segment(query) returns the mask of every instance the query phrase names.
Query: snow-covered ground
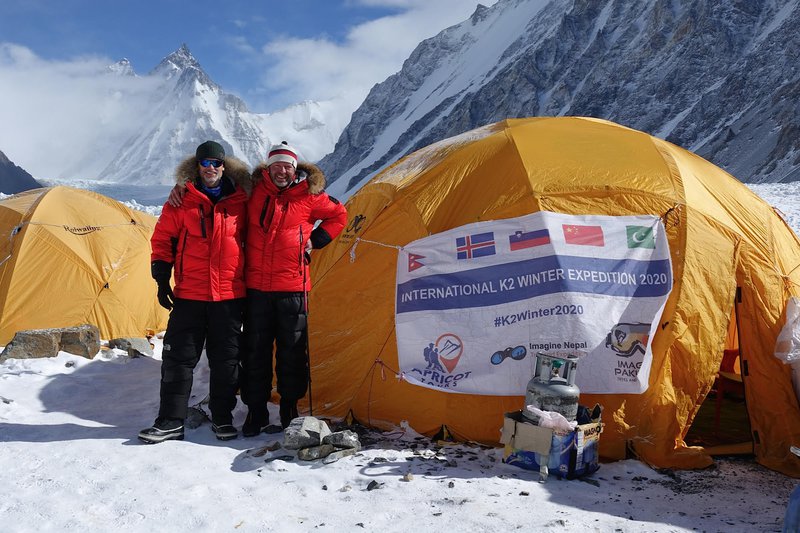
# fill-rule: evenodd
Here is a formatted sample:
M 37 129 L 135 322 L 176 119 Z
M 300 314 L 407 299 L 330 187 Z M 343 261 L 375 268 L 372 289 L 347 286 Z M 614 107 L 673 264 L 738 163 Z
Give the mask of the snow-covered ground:
M 502 450 L 460 445 L 437 445 L 407 429 L 369 435 L 363 440 L 368 446 L 357 455 L 328 464 L 279 458 L 284 452 L 261 454 L 256 451 L 282 439 L 280 434 L 222 442 L 215 439 L 207 424 L 186 432 L 186 440 L 148 446 L 138 443 L 137 432 L 151 423 L 157 412 L 161 341 L 155 338 L 155 357 L 130 358 L 119 350 L 102 350 L 92 361 L 62 352 L 55 359 L 7 360 L 0 368 L 0 532 L 81 530 L 90 531 L 428 531 L 572 531 L 669 532 L 692 531 L 725 532 L 780 531 L 787 500 L 797 481 L 741 458 L 718 459 L 714 468 L 701 471 L 654 471 L 635 459 L 605 464 L 587 480 L 538 480 L 538 474 L 502 463 Z M 782 211 L 796 232 L 800 229 L 799 185 L 753 185 L 757 193 Z M 206 393 L 208 380 L 207 366 L 202 361 L 196 374 L 196 403 Z M 240 404 L 234 417 L 241 426 L 245 412 Z

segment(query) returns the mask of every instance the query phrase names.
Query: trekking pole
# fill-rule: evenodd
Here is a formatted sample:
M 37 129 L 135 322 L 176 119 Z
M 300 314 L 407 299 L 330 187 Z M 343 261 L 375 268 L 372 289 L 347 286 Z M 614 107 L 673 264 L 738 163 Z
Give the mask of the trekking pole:
M 306 318 L 306 326 L 303 333 L 305 343 L 305 354 L 308 379 L 309 413 L 309 416 L 313 416 L 313 406 L 312 387 L 309 342 L 308 330 L 309 324 L 308 319 L 309 313 L 308 306 L 307 271 L 308 265 L 305 259 L 305 243 L 303 237 L 302 225 L 300 228 L 300 258 L 303 271 L 303 308 Z

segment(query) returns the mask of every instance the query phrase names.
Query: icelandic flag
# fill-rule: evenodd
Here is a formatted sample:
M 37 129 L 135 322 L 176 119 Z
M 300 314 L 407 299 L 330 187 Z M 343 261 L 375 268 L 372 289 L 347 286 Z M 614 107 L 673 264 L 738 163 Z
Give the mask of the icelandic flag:
M 478 257 L 484 257 L 496 254 L 494 235 L 493 231 L 484 233 L 476 234 L 456 238 L 456 243 L 457 259 L 470 259 Z
M 548 229 L 542 229 L 528 232 L 516 231 L 513 235 L 509 235 L 510 250 L 513 251 L 526 249 L 551 243 L 549 231 Z

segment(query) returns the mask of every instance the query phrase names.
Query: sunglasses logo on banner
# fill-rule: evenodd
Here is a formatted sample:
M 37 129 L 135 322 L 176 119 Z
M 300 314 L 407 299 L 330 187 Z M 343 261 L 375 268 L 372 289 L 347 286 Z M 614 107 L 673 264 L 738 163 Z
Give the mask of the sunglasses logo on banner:
M 606 337 L 605 346 L 621 357 L 630 357 L 638 352 L 644 354 L 649 338 L 651 324 L 633 323 L 618 323 L 612 329 Z
M 491 356 L 490 361 L 492 365 L 498 365 L 508 358 L 518 361 L 524 359 L 527 354 L 527 349 L 523 346 L 518 346 L 513 348 L 509 347 L 501 351 L 497 351 Z

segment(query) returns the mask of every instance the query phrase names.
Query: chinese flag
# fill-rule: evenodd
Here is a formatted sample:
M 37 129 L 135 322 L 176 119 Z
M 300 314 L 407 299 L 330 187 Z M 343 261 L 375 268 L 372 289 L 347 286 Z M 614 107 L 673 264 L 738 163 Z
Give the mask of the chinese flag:
M 562 226 L 566 244 L 594 246 L 604 246 L 604 235 L 601 226 L 575 225 L 564 224 Z

